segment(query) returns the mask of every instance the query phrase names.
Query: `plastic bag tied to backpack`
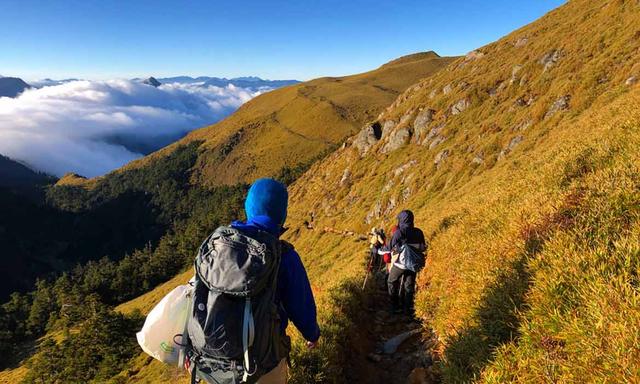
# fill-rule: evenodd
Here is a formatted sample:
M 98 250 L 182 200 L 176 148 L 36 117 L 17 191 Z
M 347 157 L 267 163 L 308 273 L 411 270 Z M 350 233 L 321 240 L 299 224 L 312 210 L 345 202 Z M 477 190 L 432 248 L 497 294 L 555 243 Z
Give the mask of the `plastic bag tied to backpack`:
M 183 348 L 179 343 L 183 343 L 182 336 L 185 331 L 188 313 L 190 308 L 192 297 L 192 287 L 189 285 L 182 285 L 177 287 L 164 297 L 152 310 L 148 315 L 142 329 L 136 335 L 139 344 L 144 351 L 151 356 L 160 361 L 169 364 L 179 364 L 181 359 L 181 353 Z

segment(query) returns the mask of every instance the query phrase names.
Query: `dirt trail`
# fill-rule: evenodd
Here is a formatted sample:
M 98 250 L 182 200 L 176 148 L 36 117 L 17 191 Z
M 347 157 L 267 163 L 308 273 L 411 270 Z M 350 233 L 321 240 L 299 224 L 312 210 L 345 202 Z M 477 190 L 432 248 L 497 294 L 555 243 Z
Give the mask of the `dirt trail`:
M 385 384 L 390 383 L 429 384 L 439 382 L 432 371 L 433 361 L 429 347 L 428 332 L 422 329 L 420 322 L 406 315 L 390 313 L 390 300 L 387 293 L 383 275 L 380 273 L 375 276 L 370 276 L 363 305 L 363 311 L 359 317 L 357 329 L 350 337 L 351 355 L 346 363 L 347 383 Z M 393 337 L 415 329 L 421 330 L 402 343 L 396 352 L 392 354 L 383 354 L 383 343 Z

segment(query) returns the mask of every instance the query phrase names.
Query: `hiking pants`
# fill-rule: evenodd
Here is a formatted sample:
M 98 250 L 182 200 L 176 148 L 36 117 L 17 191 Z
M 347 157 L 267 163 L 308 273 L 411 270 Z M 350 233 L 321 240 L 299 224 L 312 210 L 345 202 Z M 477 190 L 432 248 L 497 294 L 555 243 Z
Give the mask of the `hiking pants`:
M 393 265 L 389 273 L 388 280 L 388 291 L 391 298 L 393 309 L 399 309 L 401 304 L 405 311 L 411 311 L 413 308 L 413 302 L 415 290 L 415 281 L 416 273 L 412 271 L 399 268 L 397 266 Z M 401 283 L 404 294 L 401 301 L 400 293 Z

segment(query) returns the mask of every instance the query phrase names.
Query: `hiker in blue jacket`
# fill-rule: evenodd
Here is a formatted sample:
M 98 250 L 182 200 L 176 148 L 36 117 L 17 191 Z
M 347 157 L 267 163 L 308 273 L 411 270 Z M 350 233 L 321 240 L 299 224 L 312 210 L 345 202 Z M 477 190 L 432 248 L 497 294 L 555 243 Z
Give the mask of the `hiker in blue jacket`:
M 415 290 L 415 282 L 416 274 L 424 264 L 424 253 L 427 247 L 424 235 L 422 231 L 414 226 L 414 216 L 412 212 L 408 210 L 404 210 L 397 215 L 398 223 L 398 228 L 394 233 L 390 243 L 390 247 L 392 251 L 396 256 L 392 258 L 392 266 L 389 272 L 388 281 L 388 288 L 392 303 L 392 312 L 399 313 L 403 311 L 408 315 L 413 315 L 413 302 Z M 403 291 L 402 300 L 400 293 L 401 283 Z M 404 247 L 411 247 L 405 250 Z
M 281 330 L 284 336 L 290 319 L 307 341 L 307 346 L 311 348 L 315 347 L 320 336 L 320 330 L 317 322 L 316 307 L 313 295 L 306 271 L 298 253 L 292 248 L 282 254 L 276 294 L 276 300 L 280 309 L 281 321 Z M 288 194 L 285 186 L 279 182 L 271 179 L 259 179 L 250 188 L 245 202 L 246 222 L 237 221 L 232 223 L 233 227 L 249 233 L 253 230 L 259 230 L 266 231 L 278 237 L 285 231 L 283 225 L 287 217 Z M 287 366 L 284 359 L 276 368 L 259 379 L 258 384 L 277 383 L 286 383 L 287 377 Z

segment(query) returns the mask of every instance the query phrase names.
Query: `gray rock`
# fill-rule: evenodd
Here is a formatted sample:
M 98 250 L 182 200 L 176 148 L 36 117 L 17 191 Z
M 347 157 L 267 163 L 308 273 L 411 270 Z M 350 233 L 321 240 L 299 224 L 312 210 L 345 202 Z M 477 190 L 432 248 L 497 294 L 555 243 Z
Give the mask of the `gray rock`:
M 469 100 L 465 98 L 460 100 L 451 107 L 451 114 L 453 115 L 457 115 L 468 109 L 471 104 Z
M 480 154 L 476 154 L 476 156 L 472 159 L 472 163 L 475 164 L 479 165 L 484 163 L 484 157 L 482 153 L 478 153 Z
M 571 99 L 571 95 L 566 95 L 559 97 L 551 106 L 545 115 L 545 119 L 552 116 L 556 113 L 560 111 L 568 110 L 570 106 L 569 104 Z
M 417 140 L 423 136 L 426 132 L 428 126 L 433 120 L 435 114 L 435 110 L 427 108 L 420 112 L 417 116 L 413 124 L 414 134 L 414 138 Z
M 397 168 L 393 171 L 393 176 L 396 177 L 397 177 L 403 173 L 410 168 L 416 165 L 417 163 L 417 161 L 415 159 L 408 162 Z
M 448 157 L 450 153 L 451 152 L 447 149 L 446 149 L 444 150 L 443 150 L 436 155 L 434 159 L 434 163 L 436 166 L 440 166 Z
M 349 168 L 346 168 L 343 173 L 343 175 L 340 181 L 340 186 L 343 187 L 349 185 L 351 182 L 351 172 Z
M 396 198 L 395 197 L 391 197 L 388 202 L 387 207 L 386 207 L 384 212 L 385 214 L 386 215 L 390 213 L 396 208 L 397 204 Z
M 536 98 L 530 95 L 523 95 L 525 96 L 518 97 L 515 102 L 515 105 L 519 107 L 527 107 L 532 105 Z
M 430 141 L 440 134 L 440 131 L 441 133 L 445 126 L 445 124 L 443 123 L 431 129 L 426 138 L 422 141 L 421 145 L 426 146 L 428 145 Z
M 430 100 L 431 99 L 435 98 L 437 94 L 437 89 L 436 91 L 435 89 L 431 91 L 429 95 Z
M 410 187 L 406 187 L 403 191 L 402 193 L 402 197 L 403 201 L 406 201 L 411 197 L 412 191 Z
M 512 128 L 513 131 L 523 131 L 529 128 L 533 123 L 531 119 L 529 119 L 523 121 Z
M 557 64 L 561 57 L 561 51 L 557 50 L 552 50 L 544 55 L 540 60 L 539 63 L 544 66 L 544 71 L 546 71 L 550 69 Z
M 625 81 L 625 85 L 630 86 L 631 86 L 637 83 L 637 77 L 635 76 L 631 76 Z
M 442 91 L 445 95 L 449 94 L 453 89 L 452 85 L 450 84 L 449 84 L 445 86 Z
M 410 110 L 400 119 L 400 123 L 397 125 L 403 125 L 409 121 L 413 116 L 413 110 Z
M 408 331 L 393 337 L 385 342 L 383 345 L 383 354 L 391 354 L 395 353 L 399 346 L 408 339 L 413 336 L 419 334 L 421 330 L 419 327 L 410 331 Z
M 524 46 L 528 43 L 528 38 L 524 37 L 522 38 L 520 38 L 515 42 L 514 47 L 519 48 L 523 47 Z
M 430 142 L 429 148 L 430 150 L 434 148 L 446 140 L 446 137 L 441 135 L 437 135 L 431 143 Z
M 412 135 L 412 130 L 408 127 L 404 127 L 398 129 L 391 134 L 386 144 L 382 149 L 382 153 L 389 153 L 396 150 L 410 142 Z
M 394 121 L 391 120 L 385 121 L 382 126 L 382 138 L 387 137 L 391 131 L 395 128 L 396 124 Z
M 361 156 L 367 153 L 371 147 L 381 139 L 382 135 L 382 128 L 379 122 L 375 122 L 375 123 L 365 126 L 355 138 L 353 142 L 353 146 L 357 148 Z
M 517 145 L 521 143 L 524 139 L 524 136 L 520 135 L 517 136 L 513 138 L 512 138 L 508 145 L 501 151 L 498 157 L 498 160 L 501 160 L 514 150 Z

